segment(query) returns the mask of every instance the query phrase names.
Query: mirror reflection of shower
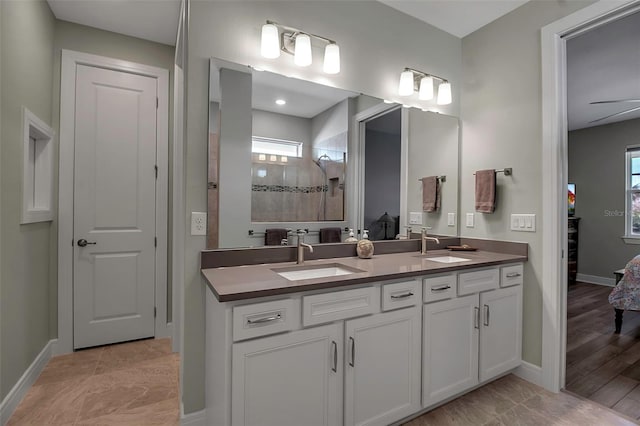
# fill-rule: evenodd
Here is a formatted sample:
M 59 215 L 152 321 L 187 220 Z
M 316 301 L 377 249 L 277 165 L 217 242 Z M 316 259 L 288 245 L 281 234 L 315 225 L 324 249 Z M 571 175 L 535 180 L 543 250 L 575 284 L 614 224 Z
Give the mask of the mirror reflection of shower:
M 323 180 L 320 191 L 321 191 L 320 199 L 317 217 L 317 221 L 322 221 L 326 220 L 326 195 L 329 189 L 329 184 L 326 169 L 326 165 L 325 161 L 331 161 L 331 158 L 327 154 L 323 154 L 313 162 L 319 167 L 322 172 L 324 180 Z

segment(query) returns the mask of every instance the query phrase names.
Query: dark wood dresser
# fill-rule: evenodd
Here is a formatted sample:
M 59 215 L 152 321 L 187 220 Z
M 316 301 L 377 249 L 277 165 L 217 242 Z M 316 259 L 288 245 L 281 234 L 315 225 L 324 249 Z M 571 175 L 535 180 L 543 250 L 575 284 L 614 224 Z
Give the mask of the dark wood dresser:
M 580 218 L 572 216 L 568 218 L 568 254 L 567 258 L 568 262 L 568 284 L 575 284 L 578 270 L 579 223 Z

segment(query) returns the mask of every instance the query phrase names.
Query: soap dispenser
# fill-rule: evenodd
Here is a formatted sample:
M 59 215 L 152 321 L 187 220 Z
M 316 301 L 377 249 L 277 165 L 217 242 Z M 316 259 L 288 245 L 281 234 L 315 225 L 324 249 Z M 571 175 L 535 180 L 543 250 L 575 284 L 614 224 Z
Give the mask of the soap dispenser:
M 357 256 L 363 259 L 368 259 L 373 257 L 374 249 L 373 243 L 368 239 L 368 230 L 363 230 L 363 239 L 359 240 L 356 247 Z
M 349 231 L 349 236 L 343 241 L 346 243 L 357 243 L 357 238 L 355 238 L 353 229 L 350 228 Z

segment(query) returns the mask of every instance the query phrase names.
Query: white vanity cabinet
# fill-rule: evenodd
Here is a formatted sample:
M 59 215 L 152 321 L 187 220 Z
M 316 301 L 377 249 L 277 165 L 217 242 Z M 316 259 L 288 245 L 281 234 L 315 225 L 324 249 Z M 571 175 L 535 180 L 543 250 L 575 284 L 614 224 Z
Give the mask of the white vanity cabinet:
M 232 413 L 233 425 L 256 426 L 288 426 L 311 425 L 336 426 L 342 424 L 342 342 L 343 331 L 340 323 L 321 326 L 233 344 L 232 353 Z
M 521 361 L 522 329 L 522 275 L 520 271 L 519 283 L 512 270 L 522 271 L 522 264 L 476 270 L 458 274 L 458 297 L 426 304 L 423 310 L 423 368 L 422 403 L 424 408 L 429 407 L 519 366 Z M 500 275 L 505 276 L 501 269 L 509 270 L 509 287 L 501 288 Z M 470 293 L 470 288 L 478 288 L 479 293 Z
M 387 425 L 412 414 L 420 409 L 420 388 L 421 318 L 419 307 L 401 309 L 346 321 L 345 326 L 345 426 L 366 425 Z

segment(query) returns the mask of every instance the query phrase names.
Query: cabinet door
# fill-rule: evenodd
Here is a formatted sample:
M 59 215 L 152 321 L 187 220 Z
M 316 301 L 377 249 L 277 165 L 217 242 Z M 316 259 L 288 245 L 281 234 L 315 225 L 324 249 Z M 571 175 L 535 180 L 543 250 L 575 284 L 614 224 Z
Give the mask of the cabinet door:
M 387 425 L 420 410 L 420 311 L 418 307 L 413 307 L 347 321 L 345 339 L 345 425 Z
M 236 426 L 261 426 L 340 425 L 342 421 L 342 389 L 343 367 L 342 346 L 343 337 L 342 323 L 337 323 L 234 344 L 232 351 L 232 424 Z
M 478 383 L 478 351 L 479 325 L 478 296 L 476 294 L 424 305 L 423 344 L 423 384 L 422 401 L 423 407 L 427 407 L 474 386 Z
M 522 285 L 486 292 L 480 294 L 480 304 L 482 324 L 480 335 L 480 381 L 483 382 L 520 365 L 521 361 L 522 331 Z

